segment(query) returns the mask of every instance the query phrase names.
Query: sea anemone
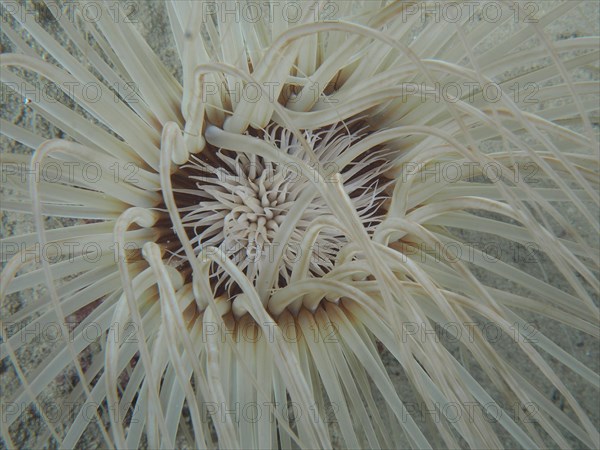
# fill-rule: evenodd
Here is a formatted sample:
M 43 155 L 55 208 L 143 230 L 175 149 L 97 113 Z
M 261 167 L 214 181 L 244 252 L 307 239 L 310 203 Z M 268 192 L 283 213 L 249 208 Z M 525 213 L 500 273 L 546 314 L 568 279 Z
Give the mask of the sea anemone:
M 494 448 L 599 447 L 598 416 L 590 416 L 600 383 L 598 371 L 569 345 L 574 338 L 594 349 L 598 335 L 598 183 L 598 4 L 594 2 L 252 2 L 57 2 L 3 2 L 1 76 L 3 84 L 2 163 L 4 223 L 29 213 L 31 220 L 2 239 L 2 440 L 7 448 L 96 446 L 126 448 L 360 448 Z M 585 33 L 572 32 L 573 19 L 590 21 Z M 144 26 L 139 13 L 144 7 L 153 10 L 152 23 Z

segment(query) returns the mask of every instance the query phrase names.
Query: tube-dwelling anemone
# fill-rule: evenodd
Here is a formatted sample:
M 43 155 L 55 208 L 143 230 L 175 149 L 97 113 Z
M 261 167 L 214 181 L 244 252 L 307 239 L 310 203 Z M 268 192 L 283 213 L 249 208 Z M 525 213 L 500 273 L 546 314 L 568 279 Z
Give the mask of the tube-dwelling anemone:
M 31 3 L 3 2 L 3 27 L 2 82 L 26 100 L 22 106 L 62 132 L 55 140 L 14 120 L 2 119 L 2 135 L 32 150 L 2 153 L 3 210 L 31 214 L 35 232 L 2 239 L 2 339 L 3 383 L 2 440 L 7 447 L 57 446 L 69 449 L 89 439 L 105 447 L 282 448 L 416 448 L 599 447 L 596 419 L 563 376 L 566 372 L 597 399 L 599 374 L 575 357 L 552 331 L 557 327 L 598 339 L 598 83 L 588 76 L 598 72 L 599 50 L 597 37 L 555 38 L 553 28 L 563 17 L 589 12 L 589 3 L 538 3 L 492 2 L 501 16 L 489 19 L 485 2 L 455 3 L 459 16 L 445 17 L 439 2 L 197 2 L 180 0 L 152 6 L 167 16 L 178 62 L 165 66 L 127 14 L 132 5 L 107 2 L 59 3 L 48 0 L 31 16 Z M 527 260 L 491 255 L 472 238 L 512 245 Z M 59 101 L 36 93 L 42 81 L 56 90 Z M 491 338 L 477 323 L 491 325 L 504 339 Z M 51 344 L 44 331 L 52 328 L 58 336 Z M 32 362 L 36 348 L 44 353 Z

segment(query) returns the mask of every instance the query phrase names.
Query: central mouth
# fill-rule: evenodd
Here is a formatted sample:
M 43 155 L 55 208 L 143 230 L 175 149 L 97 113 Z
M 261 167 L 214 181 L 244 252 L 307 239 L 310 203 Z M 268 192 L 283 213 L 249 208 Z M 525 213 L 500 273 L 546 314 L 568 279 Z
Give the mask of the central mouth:
M 292 206 L 295 199 L 293 181 L 269 161 L 263 165 L 256 160 L 253 165 L 246 155 L 240 155 L 235 159 L 234 178 L 225 173 L 221 181 L 231 193 L 230 206 L 232 211 L 224 218 L 224 235 L 225 241 L 231 241 L 248 248 L 253 248 L 259 251 L 267 244 L 272 244 L 276 233 L 283 221 L 287 210 Z
M 241 149 L 234 151 L 215 148 L 209 145 L 198 155 L 192 155 L 187 163 L 179 167 L 172 175 L 175 201 L 188 237 L 197 255 L 207 247 L 216 248 L 232 260 L 252 283 L 268 265 L 275 265 L 278 275 L 274 289 L 288 285 L 294 266 L 303 258 L 309 258 L 308 270 L 309 276 L 322 277 L 334 267 L 336 258 L 348 239 L 337 230 L 325 227 L 308 247 L 304 241 L 306 232 L 314 221 L 333 212 L 317 192 L 308 203 L 301 201 L 301 195 L 314 184 L 301 170 L 300 164 L 269 161 Z M 345 191 L 352 200 L 367 231 L 373 229 L 384 214 L 383 203 L 387 196 L 385 189 L 390 182 L 383 175 L 387 167 L 384 148 L 375 148 L 361 154 L 344 166 L 340 166 L 341 155 L 367 135 L 367 125 L 361 119 L 312 131 L 304 131 L 304 138 L 313 151 L 322 172 L 329 174 L 341 173 Z M 296 136 L 287 129 L 273 125 L 264 130 L 250 134 L 254 138 L 265 141 L 286 155 L 313 166 Z M 215 266 L 210 275 L 215 291 L 235 295 L 237 288 L 224 272 Z M 186 265 L 186 258 L 174 232 L 170 236 L 168 247 L 174 258 L 180 258 L 180 265 Z

